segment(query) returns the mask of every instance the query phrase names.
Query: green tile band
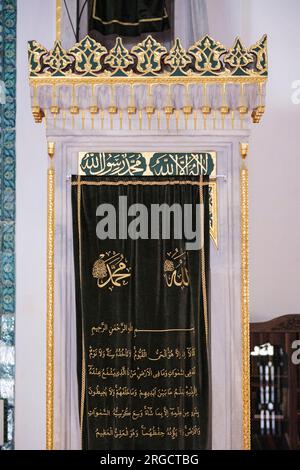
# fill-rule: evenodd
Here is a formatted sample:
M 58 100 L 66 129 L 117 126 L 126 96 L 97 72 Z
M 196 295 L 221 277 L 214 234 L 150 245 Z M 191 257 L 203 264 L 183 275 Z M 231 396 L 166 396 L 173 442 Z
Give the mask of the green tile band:
M 14 385 L 15 363 L 14 349 L 15 337 L 14 329 L 15 319 L 15 129 L 16 107 L 16 0 L 0 0 L 0 80 L 4 83 L 5 103 L 0 105 L 0 170 L 1 174 L 0 181 L 0 343 L 1 347 L 0 362 L 0 398 L 5 399 L 5 442 L 2 449 L 12 449 L 14 437 Z

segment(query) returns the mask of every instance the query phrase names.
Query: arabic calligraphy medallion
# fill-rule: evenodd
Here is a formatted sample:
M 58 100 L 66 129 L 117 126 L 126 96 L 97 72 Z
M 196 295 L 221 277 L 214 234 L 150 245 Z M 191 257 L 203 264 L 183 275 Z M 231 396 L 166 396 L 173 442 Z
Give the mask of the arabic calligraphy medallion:
M 128 284 L 128 281 L 131 275 L 131 267 L 127 266 L 128 262 L 124 255 L 115 251 L 109 251 L 100 254 L 98 259 L 95 262 L 93 266 L 92 275 L 97 281 L 97 287 L 102 288 L 108 287 L 111 292 L 115 287 L 122 287 Z
M 190 279 L 188 270 L 187 265 L 187 252 L 181 249 L 176 248 L 176 249 L 172 251 L 167 253 L 167 256 L 164 262 L 164 277 L 167 287 L 173 287 L 171 286 L 179 287 L 182 289 L 190 285 Z

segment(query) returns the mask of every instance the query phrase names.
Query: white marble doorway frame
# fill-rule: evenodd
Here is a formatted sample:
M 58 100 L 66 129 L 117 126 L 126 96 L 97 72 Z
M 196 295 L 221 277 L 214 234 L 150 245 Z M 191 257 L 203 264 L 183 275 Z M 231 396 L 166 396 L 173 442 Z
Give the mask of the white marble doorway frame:
M 218 181 L 219 250 L 211 244 L 211 290 L 210 294 L 211 310 L 210 329 L 211 349 L 212 418 L 212 449 L 243 449 L 242 356 L 241 277 L 240 208 L 240 158 L 239 143 L 247 141 L 250 133 L 246 130 L 241 131 L 183 132 L 145 132 L 141 131 L 137 134 L 110 132 L 103 133 L 53 130 L 48 132 L 48 140 L 56 143 L 56 149 L 53 161 L 56 173 L 55 194 L 56 233 L 55 238 L 55 316 L 54 339 L 55 348 L 54 371 L 54 449 L 69 449 L 80 448 L 77 396 L 77 390 L 73 380 L 76 375 L 76 365 L 74 361 L 75 335 L 75 297 L 72 234 L 71 189 L 68 176 L 77 173 L 77 160 L 79 151 L 104 151 L 114 152 L 167 151 L 185 152 L 217 151 L 217 173 L 227 177 Z

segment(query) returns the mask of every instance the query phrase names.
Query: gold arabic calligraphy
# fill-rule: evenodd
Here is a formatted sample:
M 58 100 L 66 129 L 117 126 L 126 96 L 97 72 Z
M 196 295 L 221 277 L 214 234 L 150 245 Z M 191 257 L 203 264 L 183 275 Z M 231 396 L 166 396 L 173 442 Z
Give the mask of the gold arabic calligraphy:
M 183 289 L 189 285 L 190 281 L 189 273 L 187 267 L 187 252 L 177 248 L 175 250 L 167 253 L 166 261 L 165 259 L 164 264 L 164 277 L 168 288 L 174 286 L 179 287 Z
M 114 287 L 120 287 L 124 286 L 128 284 L 128 279 L 131 275 L 131 267 L 127 267 L 128 262 L 125 258 L 123 254 L 113 251 L 107 251 L 106 253 L 101 253 L 95 263 L 94 262 L 92 273 L 93 277 L 97 279 L 97 286 L 100 288 L 108 287 L 112 291 Z
M 126 438 L 133 439 L 138 438 L 136 437 L 159 438 L 168 437 L 172 439 L 176 439 L 179 437 L 183 437 L 200 436 L 201 431 L 199 426 L 184 426 L 184 428 L 170 427 L 163 429 L 159 426 L 155 426 L 147 427 L 142 425 L 138 428 L 116 428 L 112 427 L 99 429 L 98 427 L 95 431 L 96 438 L 103 438 L 112 437 L 118 439 Z

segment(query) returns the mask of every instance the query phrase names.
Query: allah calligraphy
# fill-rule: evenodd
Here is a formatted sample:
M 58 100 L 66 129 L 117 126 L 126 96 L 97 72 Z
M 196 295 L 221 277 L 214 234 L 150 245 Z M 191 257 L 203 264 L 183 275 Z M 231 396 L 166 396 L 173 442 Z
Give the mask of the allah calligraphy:
M 109 251 L 100 254 L 99 257 L 93 265 L 92 276 L 97 279 L 97 285 L 100 289 L 107 287 L 111 291 L 116 287 L 121 287 L 127 285 L 129 279 L 131 275 L 131 267 L 126 266 L 128 262 L 125 258 L 123 254 L 113 251 Z
M 187 265 L 187 252 L 183 250 L 177 248 L 172 251 L 167 253 L 167 257 L 164 263 L 164 277 L 166 284 L 169 288 L 173 286 L 179 287 L 182 289 L 190 285 L 190 279 L 188 270 Z
M 203 175 L 209 175 L 212 179 L 215 175 L 216 166 L 215 159 L 215 152 L 197 153 L 188 153 L 154 153 L 149 162 L 149 166 L 151 174 L 158 176 L 187 175 L 192 176 Z

